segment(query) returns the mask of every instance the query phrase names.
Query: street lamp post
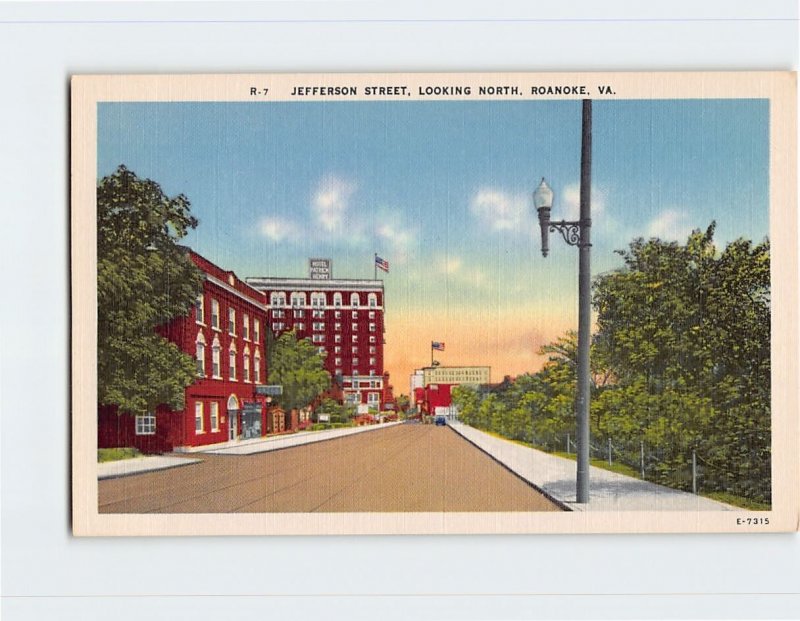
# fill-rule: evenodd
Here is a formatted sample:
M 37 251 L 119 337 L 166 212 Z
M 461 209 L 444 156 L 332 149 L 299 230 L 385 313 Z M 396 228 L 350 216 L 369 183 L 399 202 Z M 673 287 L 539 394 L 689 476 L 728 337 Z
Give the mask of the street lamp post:
M 542 255 L 546 257 L 549 251 L 549 233 L 558 231 L 568 245 L 578 246 L 579 251 L 579 317 L 576 404 L 577 434 L 577 467 L 576 502 L 589 503 L 589 456 L 590 442 L 589 419 L 590 395 L 590 364 L 589 360 L 591 317 L 590 235 L 591 229 L 590 189 L 591 181 L 592 100 L 583 100 L 582 117 L 581 173 L 580 190 L 580 213 L 578 221 L 550 221 L 550 212 L 553 200 L 553 193 L 543 178 L 533 195 L 534 205 L 538 212 L 541 231 Z

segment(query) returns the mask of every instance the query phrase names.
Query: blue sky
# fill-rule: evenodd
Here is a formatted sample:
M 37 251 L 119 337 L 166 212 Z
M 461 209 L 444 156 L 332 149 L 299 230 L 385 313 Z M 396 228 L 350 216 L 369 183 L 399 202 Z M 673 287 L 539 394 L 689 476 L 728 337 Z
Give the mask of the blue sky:
M 536 369 L 536 348 L 576 322 L 577 251 L 554 237 L 549 258 L 542 259 L 531 193 L 543 175 L 555 191 L 553 219 L 577 217 L 581 105 L 579 101 L 508 102 L 125 103 L 100 103 L 98 113 L 98 178 L 110 173 L 122 162 L 140 176 L 157 180 L 168 194 L 186 193 L 201 224 L 185 241 L 203 255 L 242 276 L 268 275 L 305 276 L 308 257 L 332 257 L 335 278 L 371 278 L 374 251 L 390 262 L 392 271 L 384 277 L 387 291 L 387 359 L 403 374 L 429 357 L 427 339 L 450 341 L 444 363 L 482 363 L 481 355 L 494 363 L 493 376 Z M 766 100 L 595 101 L 593 104 L 593 273 L 619 267 L 620 259 L 614 252 L 638 236 L 684 240 L 689 231 L 716 220 L 719 245 L 741 236 L 761 241 L 768 233 L 769 167 L 768 104 Z

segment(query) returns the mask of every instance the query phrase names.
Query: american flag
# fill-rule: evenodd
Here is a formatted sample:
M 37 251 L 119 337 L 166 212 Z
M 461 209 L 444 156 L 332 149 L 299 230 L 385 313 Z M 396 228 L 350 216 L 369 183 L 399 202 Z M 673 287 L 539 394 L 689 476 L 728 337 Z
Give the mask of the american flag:
M 432 341 L 431 346 L 433 350 L 444 351 L 445 349 L 445 343 L 443 342 L 433 342 Z
M 389 271 L 389 262 L 376 255 L 375 256 L 375 263 L 377 267 L 384 271 L 388 273 Z

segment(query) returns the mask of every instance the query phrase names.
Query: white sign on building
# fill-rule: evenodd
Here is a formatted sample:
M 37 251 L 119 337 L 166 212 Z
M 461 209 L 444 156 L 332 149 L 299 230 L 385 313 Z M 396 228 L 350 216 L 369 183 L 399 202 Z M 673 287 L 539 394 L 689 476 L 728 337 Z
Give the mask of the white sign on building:
M 332 263 L 331 259 L 313 258 L 309 258 L 309 278 L 313 280 L 330 280 L 332 277 Z

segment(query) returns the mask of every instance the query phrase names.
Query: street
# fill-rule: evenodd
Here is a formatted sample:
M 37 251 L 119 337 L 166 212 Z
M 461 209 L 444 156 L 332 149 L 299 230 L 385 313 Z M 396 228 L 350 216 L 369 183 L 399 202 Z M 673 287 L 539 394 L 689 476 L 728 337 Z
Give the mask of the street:
M 337 512 L 404 512 L 560 511 L 557 505 L 447 427 L 407 424 L 369 432 L 271 452 L 249 455 L 221 455 L 195 454 L 202 462 L 169 470 L 99 481 L 99 513 Z

